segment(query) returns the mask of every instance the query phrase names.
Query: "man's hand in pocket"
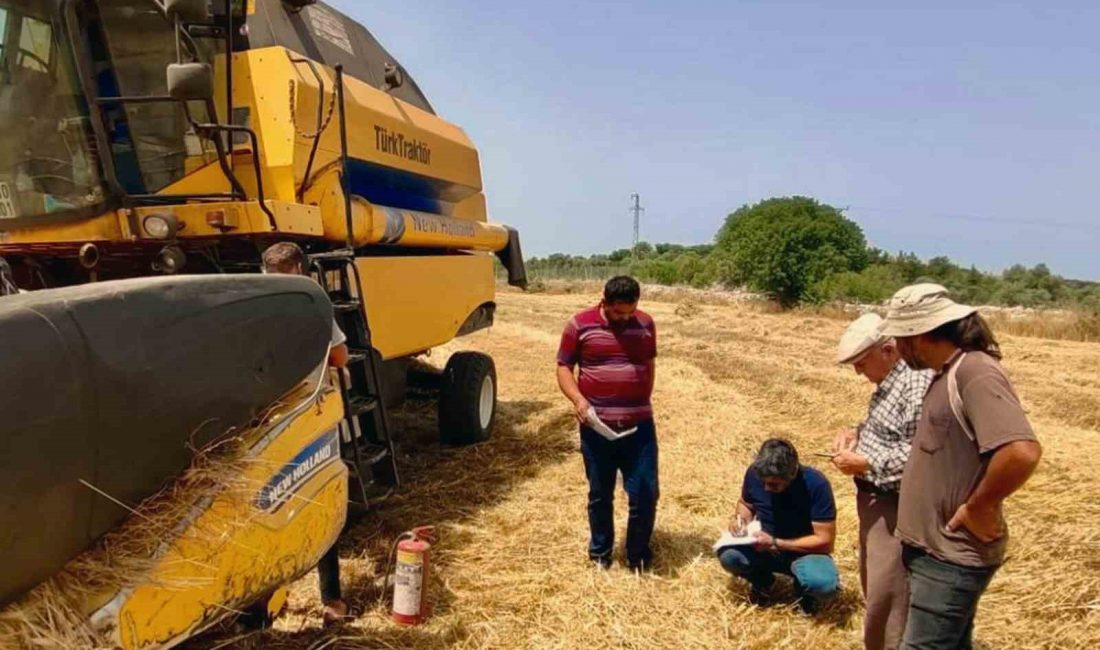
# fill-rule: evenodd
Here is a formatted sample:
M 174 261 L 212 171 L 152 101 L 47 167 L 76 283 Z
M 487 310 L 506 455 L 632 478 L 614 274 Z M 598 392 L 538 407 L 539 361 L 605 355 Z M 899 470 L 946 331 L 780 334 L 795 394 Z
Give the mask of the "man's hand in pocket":
M 991 508 L 974 508 L 964 503 L 958 509 L 946 526 L 947 530 L 952 532 L 965 527 L 980 541 L 984 543 L 990 543 L 1002 537 L 1004 533 L 1001 527 L 1001 512 L 999 506 Z

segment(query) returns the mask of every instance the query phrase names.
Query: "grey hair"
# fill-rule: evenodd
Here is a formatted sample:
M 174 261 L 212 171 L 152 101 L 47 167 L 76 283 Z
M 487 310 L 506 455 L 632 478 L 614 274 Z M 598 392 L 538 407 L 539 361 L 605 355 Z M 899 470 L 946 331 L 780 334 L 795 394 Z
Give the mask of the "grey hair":
M 792 443 L 784 439 L 772 438 L 763 443 L 751 467 L 760 478 L 774 478 L 791 479 L 797 474 L 799 467 L 799 461 L 797 451 Z

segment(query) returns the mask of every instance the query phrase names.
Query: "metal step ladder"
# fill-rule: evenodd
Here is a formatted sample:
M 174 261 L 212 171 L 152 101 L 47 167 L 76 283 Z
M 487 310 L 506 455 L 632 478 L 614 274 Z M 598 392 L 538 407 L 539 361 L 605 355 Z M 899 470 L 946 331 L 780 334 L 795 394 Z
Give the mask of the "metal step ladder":
M 352 504 L 363 510 L 392 493 L 399 486 L 399 478 L 385 404 L 380 370 L 381 358 L 373 348 L 371 331 L 363 298 L 359 295 L 360 279 L 353 249 L 345 249 L 309 255 L 311 273 L 329 296 L 333 304 L 336 322 L 346 336 L 349 358 L 346 369 L 338 372 L 340 388 L 344 399 L 345 419 L 341 434 L 341 454 L 350 471 L 350 499 Z

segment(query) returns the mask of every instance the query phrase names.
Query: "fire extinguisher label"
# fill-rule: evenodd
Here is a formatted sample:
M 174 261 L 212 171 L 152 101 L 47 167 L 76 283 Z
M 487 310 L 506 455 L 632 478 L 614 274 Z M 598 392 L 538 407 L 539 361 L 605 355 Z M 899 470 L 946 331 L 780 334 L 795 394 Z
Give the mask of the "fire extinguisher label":
M 394 600 L 393 611 L 398 614 L 409 616 L 419 616 L 421 607 L 423 586 L 423 572 L 422 557 L 418 554 L 398 551 L 395 578 Z

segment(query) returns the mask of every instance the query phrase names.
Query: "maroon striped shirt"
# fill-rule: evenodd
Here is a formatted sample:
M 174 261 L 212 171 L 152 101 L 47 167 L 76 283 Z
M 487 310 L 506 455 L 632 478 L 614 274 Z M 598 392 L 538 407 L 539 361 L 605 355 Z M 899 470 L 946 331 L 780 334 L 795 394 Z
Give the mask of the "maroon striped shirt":
M 579 366 L 578 385 L 581 393 L 596 410 L 600 418 L 610 424 L 633 424 L 652 417 L 651 395 L 653 380 L 652 361 L 657 355 L 655 326 L 652 317 L 637 309 L 632 318 L 622 326 L 613 328 L 606 319 L 601 305 L 577 313 L 567 324 L 563 332 L 557 359 L 558 364 L 572 368 Z

